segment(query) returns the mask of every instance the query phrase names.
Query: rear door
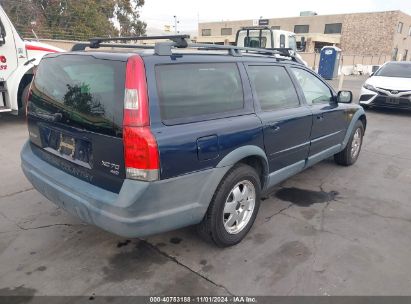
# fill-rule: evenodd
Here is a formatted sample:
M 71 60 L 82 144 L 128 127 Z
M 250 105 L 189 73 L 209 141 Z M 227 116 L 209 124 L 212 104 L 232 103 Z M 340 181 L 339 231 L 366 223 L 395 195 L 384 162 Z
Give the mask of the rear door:
M 342 143 L 345 133 L 347 121 L 344 107 L 338 104 L 331 88 L 313 73 L 305 69 L 297 68 L 292 68 L 293 73 L 300 86 L 307 103 L 310 107 L 313 114 L 313 124 L 311 136 L 311 146 L 309 156 L 315 155 L 327 149 L 334 148 Z
M 103 54 L 85 54 L 68 54 L 48 55 L 40 63 L 33 83 L 28 105 L 28 115 L 29 135 L 33 150 L 39 157 L 66 172 L 90 183 L 114 192 L 118 192 L 125 177 L 124 165 L 122 131 L 125 69 L 126 64 L 125 59 L 107 57 Z
M 264 141 L 265 149 L 269 159 L 270 173 L 295 164 L 302 163 L 307 158 L 309 150 L 309 139 L 311 131 L 312 119 L 312 115 L 310 110 L 305 104 L 301 103 L 297 94 L 296 89 L 286 68 L 280 65 L 254 65 L 250 64 L 248 67 L 248 72 L 253 89 L 254 98 L 258 101 L 258 114 L 263 124 Z

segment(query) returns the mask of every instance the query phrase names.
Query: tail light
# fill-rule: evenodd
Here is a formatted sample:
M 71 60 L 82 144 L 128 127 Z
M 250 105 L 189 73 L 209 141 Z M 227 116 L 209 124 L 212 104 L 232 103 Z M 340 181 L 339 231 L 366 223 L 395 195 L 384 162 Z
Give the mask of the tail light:
M 127 62 L 126 71 L 124 106 L 123 131 L 124 151 L 124 155 L 126 171 L 126 178 L 133 179 L 147 181 L 159 180 L 159 154 L 156 140 L 150 128 L 149 110 L 145 69 L 143 60 L 140 56 L 136 55 L 129 58 Z

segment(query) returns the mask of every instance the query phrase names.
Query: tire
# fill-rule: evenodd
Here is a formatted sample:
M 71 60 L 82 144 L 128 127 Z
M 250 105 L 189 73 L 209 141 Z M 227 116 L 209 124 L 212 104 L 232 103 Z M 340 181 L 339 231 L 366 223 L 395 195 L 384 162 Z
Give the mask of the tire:
M 30 82 L 23 90 L 20 99 L 21 97 L 21 107 L 19 109 L 19 115 L 24 115 L 26 114 L 26 110 L 27 100 L 29 92 L 30 86 Z
M 363 124 L 359 119 L 356 123 L 352 133 L 348 142 L 345 148 L 339 153 L 334 155 L 335 162 L 339 165 L 346 166 L 350 166 L 354 164 L 357 160 L 359 156 L 363 142 L 364 128 Z
M 201 236 L 208 241 L 212 241 L 219 247 L 226 247 L 238 244 L 247 234 L 251 228 L 254 222 L 258 212 L 260 204 L 261 186 L 260 179 L 255 169 L 245 164 L 238 164 L 229 171 L 220 183 L 213 197 L 203 221 L 197 226 L 197 230 Z M 254 197 L 254 206 L 252 202 Z

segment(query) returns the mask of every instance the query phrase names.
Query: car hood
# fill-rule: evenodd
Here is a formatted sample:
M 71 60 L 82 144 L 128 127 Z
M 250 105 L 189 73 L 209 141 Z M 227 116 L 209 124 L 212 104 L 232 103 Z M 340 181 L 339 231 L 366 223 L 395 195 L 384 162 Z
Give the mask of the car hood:
M 403 78 L 391 77 L 373 76 L 366 81 L 366 83 L 374 86 L 374 87 L 391 90 L 397 90 L 401 91 L 410 90 L 411 92 L 411 78 Z

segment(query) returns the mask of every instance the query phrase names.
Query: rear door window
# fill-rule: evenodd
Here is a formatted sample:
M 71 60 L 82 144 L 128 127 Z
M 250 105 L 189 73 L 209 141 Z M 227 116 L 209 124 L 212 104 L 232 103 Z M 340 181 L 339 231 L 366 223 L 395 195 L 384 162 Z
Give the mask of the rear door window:
M 160 108 L 162 120 L 170 123 L 182 121 L 197 121 L 204 120 L 220 116 L 229 116 L 244 109 L 244 100 L 242 84 L 238 68 L 235 63 L 216 63 L 214 64 L 184 64 L 160 65 L 156 67 L 157 84 L 160 101 Z
M 255 92 L 256 98 L 259 102 L 262 110 L 265 111 L 286 108 L 298 107 L 300 103 L 294 86 L 290 77 L 284 67 L 280 66 L 249 66 L 248 70 L 249 76 Z

